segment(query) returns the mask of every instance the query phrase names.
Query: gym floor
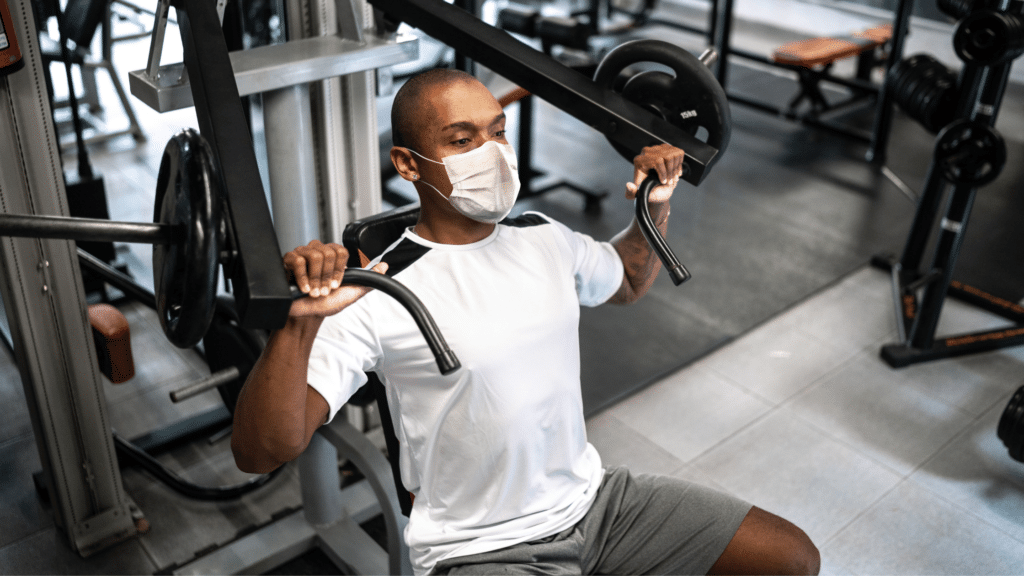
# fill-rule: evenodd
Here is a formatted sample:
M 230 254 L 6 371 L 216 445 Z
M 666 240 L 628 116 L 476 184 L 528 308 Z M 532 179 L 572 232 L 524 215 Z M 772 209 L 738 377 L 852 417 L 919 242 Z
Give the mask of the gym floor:
M 581 325 L 588 434 L 608 465 L 626 465 L 635 471 L 676 475 L 721 488 L 791 520 L 806 530 L 822 551 L 824 574 L 1020 574 L 1024 565 L 1024 465 L 1009 458 L 994 429 L 1010 394 L 1024 382 L 1024 349 L 1019 348 L 893 370 L 878 359 L 878 347 L 896 339 L 888 275 L 867 265 L 873 253 L 900 252 L 914 204 L 862 160 L 864 147 L 736 105 L 732 145 L 715 172 L 699 190 L 681 186 L 674 199 L 670 243 L 695 277 L 677 289 L 662 275 L 651 294 L 635 307 L 586 310 Z M 11 408 L 0 429 L 0 574 L 134 574 L 162 572 L 302 504 L 293 467 L 259 491 L 231 503 L 204 503 L 182 498 L 136 469 L 123 470 L 125 489 L 153 525 L 151 532 L 83 560 L 67 548 L 32 486 L 31 473 L 41 469 L 18 374 L 8 351 L 0 350 L 0 403 Z M 600 215 L 583 214 L 581 198 L 565 189 L 519 203 L 518 210 L 537 209 L 603 239 L 628 223 L 632 207 L 619 196 L 630 166 L 585 126 L 546 106 L 538 106 L 535 165 L 552 175 L 611 192 Z M 169 346 L 150 311 L 131 303 L 123 308 L 131 324 L 138 374 L 129 384 L 106 386 L 111 421 L 121 434 L 131 438 L 219 405 L 215 391 L 177 405 L 168 401 L 167 392 L 207 372 L 198 355 Z M 1017 302 L 1024 297 L 1020 251 L 1019 166 L 1011 164 L 999 179 L 980 193 L 957 273 L 959 278 Z M 137 147 L 129 138 L 90 148 L 94 164 L 104 176 L 112 219 L 149 220 L 153 184 L 165 140 L 178 128 L 196 125 L 190 109 L 160 116 L 139 104 L 136 108 L 150 141 Z M 735 44 L 758 51 L 802 36 L 862 29 L 885 19 L 877 14 L 791 0 L 738 1 Z M 242 481 L 224 441 L 186 445 L 159 458 L 193 482 L 223 484 Z M 914 189 L 921 188 L 934 137 L 897 114 L 888 166 Z M 735 64 L 729 89 L 785 103 L 796 88 L 786 77 Z M 1001 320 L 950 299 L 944 308 L 939 333 L 973 331 L 1001 325 Z M 1019 159 L 1022 139 L 1021 86 L 1012 85 L 997 125 Z M 907 52 L 947 53 L 950 27 L 916 20 Z M 122 76 L 143 66 L 145 43 L 116 45 L 115 61 Z M 122 255 L 140 281 L 149 282 L 147 247 L 127 245 Z M 697 2 L 680 0 L 663 10 L 697 26 L 705 21 Z M 699 50 L 699 37 L 654 28 L 646 33 Z M 786 30 L 764 24 L 764 13 L 786 13 Z M 116 99 L 108 98 L 107 118 L 119 122 Z M 845 118 L 852 123 L 870 123 L 869 111 Z M 289 569 L 314 574 L 315 563 Z

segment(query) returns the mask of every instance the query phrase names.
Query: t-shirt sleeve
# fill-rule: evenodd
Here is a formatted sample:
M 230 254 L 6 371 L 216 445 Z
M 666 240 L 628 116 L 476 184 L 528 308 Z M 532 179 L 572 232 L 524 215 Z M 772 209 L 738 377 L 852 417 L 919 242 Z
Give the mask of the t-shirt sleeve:
M 374 369 L 383 355 L 367 303 L 371 293 L 336 315 L 325 319 L 313 344 L 307 371 L 307 381 L 328 403 L 330 408 L 328 422 L 332 420 L 338 411 L 367 380 L 366 372 Z
M 604 303 L 620 288 L 624 275 L 624 268 L 619 254 L 609 242 L 600 242 L 588 235 L 574 231 L 563 224 L 545 215 L 537 213 L 553 225 L 556 234 L 565 240 L 572 258 L 577 293 L 581 305 L 591 307 Z

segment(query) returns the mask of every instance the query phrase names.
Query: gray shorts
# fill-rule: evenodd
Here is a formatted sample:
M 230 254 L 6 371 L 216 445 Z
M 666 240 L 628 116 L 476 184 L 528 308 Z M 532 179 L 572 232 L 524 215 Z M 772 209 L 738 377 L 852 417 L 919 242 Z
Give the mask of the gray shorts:
M 626 468 L 612 468 L 607 470 L 594 503 L 583 519 L 574 526 L 550 537 L 490 552 L 446 559 L 437 564 L 431 574 L 706 574 L 721 555 L 752 506 L 732 496 L 673 477 L 630 474 Z

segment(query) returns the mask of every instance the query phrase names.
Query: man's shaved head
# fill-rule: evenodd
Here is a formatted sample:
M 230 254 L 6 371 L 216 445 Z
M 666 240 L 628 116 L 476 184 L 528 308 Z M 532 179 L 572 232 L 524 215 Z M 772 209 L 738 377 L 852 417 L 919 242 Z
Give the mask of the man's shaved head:
M 460 82 L 479 82 L 476 78 L 469 74 L 460 70 L 448 69 L 433 69 L 412 77 L 400 88 L 395 97 L 391 113 L 392 135 L 393 145 L 416 149 L 419 145 L 418 139 L 419 126 L 418 117 L 425 112 L 423 108 L 426 103 L 423 94 L 432 88 L 445 86 Z

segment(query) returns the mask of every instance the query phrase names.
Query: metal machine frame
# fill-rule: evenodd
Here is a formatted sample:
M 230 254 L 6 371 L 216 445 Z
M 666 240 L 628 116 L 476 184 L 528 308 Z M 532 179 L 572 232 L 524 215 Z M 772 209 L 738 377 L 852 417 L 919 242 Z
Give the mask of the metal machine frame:
M 65 533 L 70 547 L 85 556 L 137 534 L 134 516 L 141 517 L 122 488 L 90 326 L 86 318 L 86 302 L 74 243 L 69 241 L 11 238 L 0 240 L 0 288 L 11 333 L 12 344 L 29 407 L 29 412 L 57 526 Z M 34 19 L 29 2 L 10 3 L 15 31 L 21 41 L 25 69 L 0 79 L 0 158 L 4 158 L 4 169 L 0 171 L 0 207 L 5 213 L 69 215 L 56 131 L 49 106 Z

